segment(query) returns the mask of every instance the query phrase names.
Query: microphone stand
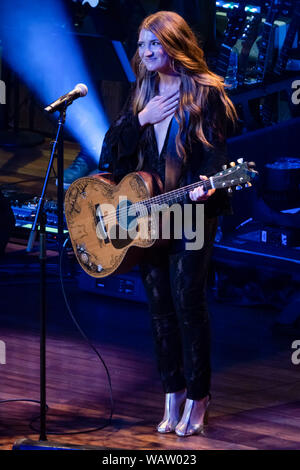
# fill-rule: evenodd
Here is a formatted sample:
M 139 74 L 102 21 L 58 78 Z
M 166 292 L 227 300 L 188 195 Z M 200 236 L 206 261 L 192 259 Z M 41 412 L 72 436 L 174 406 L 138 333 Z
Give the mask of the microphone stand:
M 46 251 L 46 227 L 47 217 L 44 209 L 45 197 L 47 187 L 51 170 L 55 156 L 57 155 L 57 175 L 58 181 L 57 194 L 58 216 L 58 239 L 57 237 L 59 255 L 63 246 L 63 230 L 64 220 L 63 201 L 64 197 L 63 178 L 63 170 L 64 166 L 63 157 L 63 130 L 66 117 L 66 112 L 67 104 L 60 108 L 60 115 L 58 121 L 58 127 L 56 137 L 53 143 L 51 154 L 46 173 L 43 186 L 36 213 L 29 237 L 26 251 L 31 253 L 38 230 L 39 232 L 39 248 L 40 252 L 39 256 L 40 264 L 40 441 L 47 441 L 46 426 L 46 332 L 46 262 L 47 258 Z
M 58 127 L 56 137 L 53 143 L 51 154 L 46 173 L 43 187 L 37 210 L 28 241 L 26 251 L 31 253 L 37 233 L 39 231 L 40 267 L 40 436 L 38 442 L 28 439 L 23 439 L 17 440 L 12 449 L 27 450 L 31 450 L 36 448 L 48 450 L 53 449 L 69 450 L 78 449 L 86 449 L 86 446 L 75 446 L 71 444 L 62 445 L 57 442 L 51 442 L 47 440 L 46 423 L 46 413 L 47 409 L 46 398 L 46 262 L 47 258 L 46 251 L 46 227 L 47 217 L 44 209 L 45 195 L 51 170 L 55 156 L 57 156 L 57 177 L 58 181 L 57 188 L 58 222 L 58 250 L 60 256 L 63 248 L 64 228 L 64 212 L 63 208 L 64 198 L 63 175 L 64 164 L 63 159 L 63 133 L 67 106 L 72 103 L 65 102 L 59 109 L 60 115 L 58 121 Z M 104 449 L 95 447 L 95 449 Z

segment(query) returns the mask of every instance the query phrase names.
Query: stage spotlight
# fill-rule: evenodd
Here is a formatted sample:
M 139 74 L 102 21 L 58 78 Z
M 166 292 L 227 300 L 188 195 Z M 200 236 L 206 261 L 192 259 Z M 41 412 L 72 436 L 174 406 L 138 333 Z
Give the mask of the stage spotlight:
M 107 10 L 111 5 L 111 0 L 72 0 L 73 5 L 74 4 L 81 5 L 83 6 L 88 5 L 93 8 L 99 8 L 103 10 Z
M 12 2 L 8 1 L 1 2 L 0 13 L 0 25 L 4 59 L 26 84 L 29 88 L 35 92 L 43 104 L 47 105 L 62 95 L 72 90 L 77 83 L 83 83 L 87 85 L 89 92 L 87 96 L 73 103 L 67 110 L 66 126 L 68 130 L 80 144 L 86 148 L 90 154 L 98 160 L 104 135 L 108 127 L 108 121 L 105 114 L 87 68 L 75 35 L 71 32 L 70 21 L 61 0 L 32 0 L 28 3 L 21 0 L 16 0 Z M 97 60 L 97 51 L 95 51 L 95 60 Z
M 93 8 L 98 7 L 102 9 L 107 10 L 108 9 L 110 4 L 110 0 L 82 0 L 82 3 L 83 5 L 87 3 Z

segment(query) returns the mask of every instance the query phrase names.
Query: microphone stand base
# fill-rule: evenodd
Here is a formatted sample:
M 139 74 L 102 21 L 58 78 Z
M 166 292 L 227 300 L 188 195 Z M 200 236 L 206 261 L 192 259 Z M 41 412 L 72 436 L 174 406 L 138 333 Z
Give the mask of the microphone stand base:
M 100 446 L 79 445 L 67 444 L 63 444 L 59 442 L 49 441 L 34 440 L 23 438 L 17 440 L 13 445 L 12 450 L 111 450 L 111 448 Z

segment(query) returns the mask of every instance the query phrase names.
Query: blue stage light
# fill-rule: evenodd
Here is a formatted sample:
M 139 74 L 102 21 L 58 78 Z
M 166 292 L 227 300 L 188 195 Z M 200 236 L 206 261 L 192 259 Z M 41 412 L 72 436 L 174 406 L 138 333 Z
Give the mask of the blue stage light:
M 66 126 L 68 130 L 81 145 L 98 161 L 104 135 L 109 124 L 94 86 L 75 36 L 71 31 L 70 20 L 61 0 L 32 0 L 28 2 L 21 0 L 8 1 L 4 0 L 0 7 L 0 24 L 4 58 L 10 66 L 39 98 L 43 104 L 47 105 L 62 95 L 72 90 L 77 83 L 83 83 L 87 85 L 89 91 L 86 97 L 76 100 L 67 110 Z M 95 61 L 99 60 L 96 55 L 101 51 L 94 51 Z
M 135 76 L 127 56 L 123 46 L 121 42 L 119 41 L 112 41 L 113 46 L 121 64 L 124 71 L 129 82 L 131 82 L 131 83 L 135 82 Z

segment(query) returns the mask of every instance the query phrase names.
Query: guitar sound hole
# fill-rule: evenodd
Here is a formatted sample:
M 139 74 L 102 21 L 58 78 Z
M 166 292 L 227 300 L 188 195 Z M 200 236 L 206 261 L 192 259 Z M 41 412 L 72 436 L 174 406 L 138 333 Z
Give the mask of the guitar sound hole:
M 130 231 L 124 230 L 120 225 L 116 225 L 111 228 L 109 236 L 112 246 L 117 249 L 122 249 L 129 245 L 132 241 L 134 238 L 134 233 L 130 233 Z

